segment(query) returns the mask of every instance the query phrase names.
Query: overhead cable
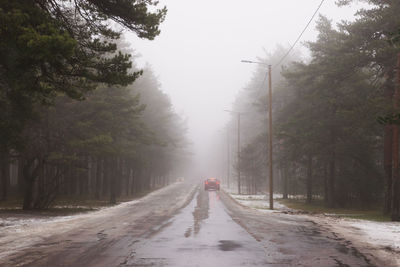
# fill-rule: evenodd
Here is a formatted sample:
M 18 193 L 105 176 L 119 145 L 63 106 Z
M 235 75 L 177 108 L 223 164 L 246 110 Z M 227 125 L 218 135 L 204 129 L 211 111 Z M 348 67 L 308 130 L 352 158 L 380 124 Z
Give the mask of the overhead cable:
M 304 33 L 307 29 L 313 20 L 320 9 L 325 0 L 322 0 L 314 13 L 311 18 L 308 22 L 307 24 L 296 40 L 287 52 L 274 67 L 278 67 L 285 59 L 290 53 L 301 38 Z

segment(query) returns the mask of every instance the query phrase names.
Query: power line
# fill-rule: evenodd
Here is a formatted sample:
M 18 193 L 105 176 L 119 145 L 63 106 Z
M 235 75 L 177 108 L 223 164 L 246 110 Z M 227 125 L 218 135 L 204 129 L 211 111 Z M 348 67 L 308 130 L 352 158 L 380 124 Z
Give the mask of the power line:
M 316 10 L 307 24 L 296 40 L 287 52 L 281 59 L 274 67 L 278 67 L 284 60 L 289 54 L 293 49 L 309 26 L 318 12 L 325 0 L 322 0 Z
M 285 59 L 290 53 L 301 38 L 304 33 L 307 29 L 315 17 L 318 12 L 325 1 L 326 0 L 321 0 L 321 1 L 311 18 L 296 40 L 287 52 L 280 60 L 276 65 L 273 65 L 273 67 L 278 67 Z M 268 72 L 267 72 L 264 77 L 262 84 L 261 83 L 261 88 L 263 88 L 266 81 L 266 79 L 268 76 Z M 242 60 L 242 62 L 247 63 L 254 63 L 265 64 L 261 62 L 256 62 L 248 60 Z

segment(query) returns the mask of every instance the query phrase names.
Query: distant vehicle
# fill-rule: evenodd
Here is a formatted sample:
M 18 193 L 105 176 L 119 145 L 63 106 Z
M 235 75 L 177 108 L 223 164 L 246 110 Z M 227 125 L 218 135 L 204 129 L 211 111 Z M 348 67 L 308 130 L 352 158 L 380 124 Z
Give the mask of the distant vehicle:
M 183 182 L 185 180 L 184 177 L 179 177 L 175 180 L 178 182 Z
M 214 178 L 209 178 L 205 180 L 204 185 L 204 189 L 207 190 L 213 189 L 214 190 L 220 190 L 220 181 L 218 179 Z

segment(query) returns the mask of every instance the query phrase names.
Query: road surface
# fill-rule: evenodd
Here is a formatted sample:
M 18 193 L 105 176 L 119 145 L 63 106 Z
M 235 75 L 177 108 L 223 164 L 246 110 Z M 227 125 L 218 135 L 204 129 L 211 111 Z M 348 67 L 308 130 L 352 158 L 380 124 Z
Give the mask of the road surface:
M 93 213 L 70 217 L 34 226 L 0 228 L 0 266 L 185 266 L 385 266 L 372 255 L 364 255 L 350 242 L 305 217 L 290 215 L 279 212 L 261 212 L 240 206 L 225 193 L 213 191 L 207 192 L 188 183 L 178 183 L 152 193 L 139 201 L 125 203 L 119 206 Z

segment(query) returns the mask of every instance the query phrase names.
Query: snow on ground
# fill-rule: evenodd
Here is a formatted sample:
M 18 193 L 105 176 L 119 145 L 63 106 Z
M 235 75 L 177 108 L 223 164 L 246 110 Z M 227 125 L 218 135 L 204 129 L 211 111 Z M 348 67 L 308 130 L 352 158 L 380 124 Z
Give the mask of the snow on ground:
M 23 218 L 11 217 L 0 219 L 0 248 L 8 248 L 4 250 L 0 249 L 0 259 L 16 251 L 33 245 L 40 242 L 54 234 L 64 233 L 65 232 L 81 225 L 87 220 L 92 219 L 97 219 L 115 214 L 121 209 L 127 206 L 134 205 L 142 200 L 141 199 L 127 202 L 111 207 L 103 208 L 98 211 L 80 214 L 65 216 L 42 218 Z M 8 249 L 13 247 L 13 250 Z
M 360 230 L 368 236 L 368 240 L 374 243 L 379 243 L 383 247 L 387 248 L 387 249 L 396 251 L 400 253 L 400 223 L 396 222 L 375 222 L 363 220 L 344 220 L 344 223 L 350 226 Z
M 360 229 L 369 235 L 370 239 L 375 240 L 379 242 L 383 245 L 388 247 L 392 246 L 396 250 L 400 252 L 400 223 L 392 222 L 382 222 L 380 223 L 376 222 L 360 221 L 355 222 L 349 222 L 350 226 L 356 227 Z
M 48 217 L 40 217 L 27 215 L 26 217 L 22 217 L 12 216 L 4 218 L 0 218 L 0 259 L 1 259 L 17 251 L 41 242 L 52 235 L 64 233 L 72 229 L 82 227 L 88 224 L 88 221 L 96 221 L 101 219 L 115 216 L 126 208 L 152 197 L 154 194 L 158 194 L 168 190 L 172 190 L 180 183 L 174 183 L 151 193 L 140 199 L 122 203 L 111 207 L 100 208 L 98 211 L 82 213 L 68 216 Z
M 269 200 L 269 196 L 268 194 L 258 195 L 242 195 L 234 194 L 230 193 L 231 197 L 235 199 L 239 204 L 253 208 L 257 209 L 264 212 L 269 212 Z M 290 209 L 276 201 L 274 201 L 274 208 L 280 210 L 290 210 Z M 282 198 L 282 194 L 274 194 L 274 199 Z
M 335 219 L 331 217 L 326 217 L 316 221 L 319 223 L 326 225 L 334 232 L 360 246 L 363 251 L 365 252 L 386 260 L 390 266 L 400 266 L 400 222 L 378 222 L 363 220 L 349 219 L 345 218 Z
M 320 215 L 297 215 L 295 216 L 304 216 L 327 228 L 331 231 L 361 246 L 361 250 L 368 254 L 376 255 L 381 258 L 386 259 L 396 266 L 400 266 L 400 222 L 377 222 L 358 219 L 342 218 L 320 214 Z M 274 201 L 274 207 L 275 211 L 269 210 L 269 200 L 268 195 L 241 195 L 229 193 L 239 204 L 265 212 L 280 212 L 295 211 L 278 202 L 280 200 Z M 274 196 L 274 199 L 283 197 L 280 195 Z

